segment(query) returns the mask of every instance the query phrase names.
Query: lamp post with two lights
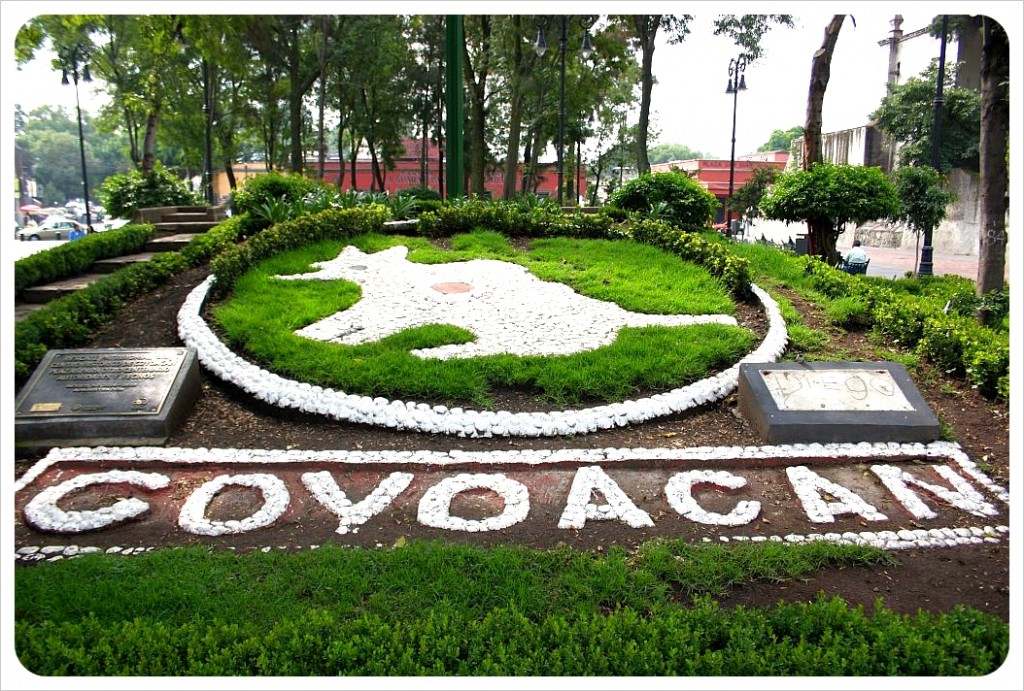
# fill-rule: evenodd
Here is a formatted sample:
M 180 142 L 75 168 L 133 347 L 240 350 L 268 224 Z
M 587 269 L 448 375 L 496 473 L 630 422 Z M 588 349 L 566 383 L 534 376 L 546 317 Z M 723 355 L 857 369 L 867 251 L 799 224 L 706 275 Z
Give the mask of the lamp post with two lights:
M 730 60 L 728 73 L 729 77 L 726 93 L 734 96 L 730 161 L 728 198 L 726 203 L 725 218 L 727 233 L 731 233 L 731 200 L 734 190 L 735 153 L 738 92 L 747 89 L 745 78 L 745 69 L 747 65 L 747 57 L 741 53 L 738 57 Z
M 569 16 L 561 15 L 559 19 L 560 36 L 559 43 L 560 77 L 559 120 L 557 143 L 557 195 L 559 207 L 563 205 L 564 151 L 565 112 L 566 100 L 565 89 L 567 36 Z M 594 51 L 591 41 L 589 29 L 585 27 L 583 42 L 580 53 L 583 60 L 588 60 Z M 543 57 L 547 50 L 547 45 L 544 33 L 544 28 L 542 24 L 538 29 L 537 39 L 534 47 L 538 57 Z

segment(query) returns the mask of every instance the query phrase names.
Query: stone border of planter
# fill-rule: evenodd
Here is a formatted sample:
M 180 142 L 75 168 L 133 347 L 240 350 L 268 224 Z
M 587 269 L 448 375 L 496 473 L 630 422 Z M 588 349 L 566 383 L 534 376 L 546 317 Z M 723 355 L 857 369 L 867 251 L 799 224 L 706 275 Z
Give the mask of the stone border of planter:
M 759 346 L 731 367 L 713 376 L 661 394 L 589 408 L 544 412 L 481 411 L 406 401 L 355 395 L 289 379 L 262 369 L 238 355 L 221 341 L 201 316 L 203 305 L 216 278 L 211 275 L 188 295 L 178 315 L 178 334 L 186 346 L 196 349 L 201 365 L 215 375 L 267 404 L 333 419 L 398 429 L 466 437 L 543 437 L 576 435 L 643 422 L 681 412 L 723 398 L 737 388 L 740 364 L 774 362 L 786 349 L 788 333 L 778 305 L 767 292 L 752 284 L 751 288 L 762 303 L 769 321 L 769 331 Z

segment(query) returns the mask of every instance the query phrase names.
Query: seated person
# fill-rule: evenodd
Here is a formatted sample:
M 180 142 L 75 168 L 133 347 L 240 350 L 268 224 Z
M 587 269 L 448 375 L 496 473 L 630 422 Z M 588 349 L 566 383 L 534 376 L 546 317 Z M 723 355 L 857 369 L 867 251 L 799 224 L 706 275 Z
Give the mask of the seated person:
M 865 250 L 862 248 L 860 240 L 854 240 L 852 248 L 847 254 L 845 258 L 845 264 L 865 264 L 868 260 Z

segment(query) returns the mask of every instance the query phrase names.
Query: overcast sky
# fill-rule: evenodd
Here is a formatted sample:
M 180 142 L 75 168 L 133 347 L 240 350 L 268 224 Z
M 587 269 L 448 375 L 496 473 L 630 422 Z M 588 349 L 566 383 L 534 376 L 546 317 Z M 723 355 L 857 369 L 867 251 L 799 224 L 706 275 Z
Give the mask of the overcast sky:
M 905 34 L 924 27 L 937 12 L 962 13 L 984 11 L 1016 21 L 1004 21 L 1014 46 L 1020 35 L 1021 3 L 929 2 L 656 2 L 636 2 L 476 3 L 408 2 L 393 3 L 293 2 L 287 8 L 308 13 L 357 11 L 425 13 L 462 12 L 487 13 L 618 12 L 687 12 L 694 15 L 690 35 L 680 45 L 669 45 L 663 35 L 653 58 L 657 83 L 653 92 L 652 121 L 658 143 L 676 143 L 723 158 L 729 158 L 734 98 L 725 94 L 729 62 L 739 51 L 729 38 L 712 35 L 711 22 L 721 12 L 793 13 L 795 29 L 775 28 L 764 39 L 765 57 L 745 70 L 748 89 L 739 94 L 737 104 L 736 155 L 752 152 L 767 141 L 772 131 L 804 124 L 811 58 L 820 46 L 827 22 L 834 13 L 850 13 L 840 30 L 824 105 L 824 132 L 862 126 L 884 95 L 888 65 L 888 48 L 877 43 L 890 36 L 893 15 L 903 15 Z M 50 68 L 51 55 L 38 57 L 19 71 L 13 64 L 13 43 L 16 27 L 38 13 L 122 12 L 139 7 L 131 3 L 20 1 L 3 0 L 3 118 L 9 118 L 16 102 L 27 111 L 44 104 L 74 108 L 74 88 L 61 85 L 59 73 Z M 280 4 L 255 2 L 160 2 L 147 5 L 162 12 L 219 13 L 271 13 L 282 10 Z M 925 34 L 902 44 L 902 80 L 920 73 L 939 52 L 939 41 Z M 82 84 L 83 108 L 94 113 L 100 103 L 92 88 Z M 956 60 L 956 44 L 947 47 L 947 61 Z

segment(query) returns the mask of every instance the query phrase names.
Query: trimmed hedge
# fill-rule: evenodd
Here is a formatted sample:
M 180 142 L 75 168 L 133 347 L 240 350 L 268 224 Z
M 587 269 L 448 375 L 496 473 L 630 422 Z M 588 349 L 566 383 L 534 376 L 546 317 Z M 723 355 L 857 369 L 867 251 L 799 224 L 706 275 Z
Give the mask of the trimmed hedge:
M 118 310 L 131 300 L 148 292 L 167 281 L 171 276 L 201 263 L 235 243 L 241 230 L 240 217 L 232 217 L 203 234 L 197 235 L 182 251 L 157 254 L 150 261 L 127 266 L 83 289 L 47 304 L 15 325 L 15 384 L 20 389 L 49 349 L 78 347 L 87 342 L 97 328 L 111 321 Z
M 316 214 L 311 214 L 277 224 L 242 242 L 227 249 L 215 258 L 210 267 L 217 278 L 215 289 L 218 294 L 223 294 L 231 288 L 236 280 L 257 263 L 281 252 L 325 239 L 342 239 L 370 232 L 384 232 L 383 222 L 390 217 L 390 212 L 384 205 L 370 204 L 348 209 L 331 208 Z
M 610 196 L 608 204 L 613 207 L 643 214 L 648 213 L 653 209 L 660 209 L 674 225 L 705 227 L 711 224 L 715 212 L 720 205 L 716 197 L 683 172 L 666 172 L 642 175 L 626 184 Z
M 640 220 L 632 223 L 629 228 L 629 233 L 633 239 L 678 255 L 685 260 L 701 264 L 722 281 L 728 290 L 741 299 L 749 299 L 752 295 L 750 285 L 752 281 L 748 261 L 733 254 L 722 244 L 715 242 L 709 242 L 696 233 L 681 231 L 662 221 L 652 220 Z
M 86 271 L 97 261 L 139 252 L 156 230 L 153 226 L 146 224 L 136 225 L 126 225 L 114 230 L 87 235 L 76 241 L 63 244 L 18 260 L 14 268 L 15 294 L 20 298 L 25 288 L 78 275 Z
M 511 608 L 497 608 L 480 618 L 432 608 L 413 620 L 387 621 L 376 615 L 349 616 L 324 609 L 312 609 L 300 620 L 282 620 L 267 628 L 254 624 L 196 621 L 176 626 L 140 618 L 113 624 L 90 617 L 78 622 L 32 624 L 16 621 L 15 644 L 20 662 L 34 674 L 50 676 L 426 676 L 584 676 L 975 676 L 993 673 L 1005 660 L 1009 647 L 1009 625 L 995 617 L 960 607 L 943 614 L 898 615 L 878 604 L 871 614 L 847 606 L 842 599 L 821 597 L 814 603 L 779 604 L 773 609 L 723 609 L 708 597 L 695 600 L 692 609 L 666 607 L 642 613 L 626 608 L 607 613 L 582 613 L 573 617 L 553 614 L 536 621 Z
M 1000 318 L 1004 314 L 1008 297 L 996 292 L 980 298 L 963 292 L 957 285 L 960 281 L 944 282 L 940 279 L 920 279 L 914 284 L 852 276 L 831 267 L 814 257 L 806 257 L 804 270 L 813 289 L 832 300 L 827 310 L 831 320 L 847 328 L 871 328 L 875 338 L 918 354 L 950 376 L 965 379 L 989 399 L 1009 400 L 1009 335 L 978 324 L 971 316 L 978 307 L 988 307 Z M 906 292 L 911 284 L 919 294 Z
M 677 255 L 686 260 L 701 264 L 720 280 L 733 295 L 744 300 L 751 298 L 749 262 L 731 253 L 725 245 L 704 240 L 697 231 L 706 230 L 696 226 L 680 229 L 664 221 L 634 218 L 631 223 L 619 225 L 606 213 L 586 214 L 578 211 L 572 215 L 563 214 L 559 209 L 546 206 L 528 208 L 508 202 L 487 202 L 479 200 L 469 200 L 461 204 L 445 207 L 437 212 L 428 212 L 421 215 L 417 232 L 428 237 L 444 237 L 481 227 L 508 235 L 535 237 L 559 236 L 577 238 L 610 239 L 630 238 Z

